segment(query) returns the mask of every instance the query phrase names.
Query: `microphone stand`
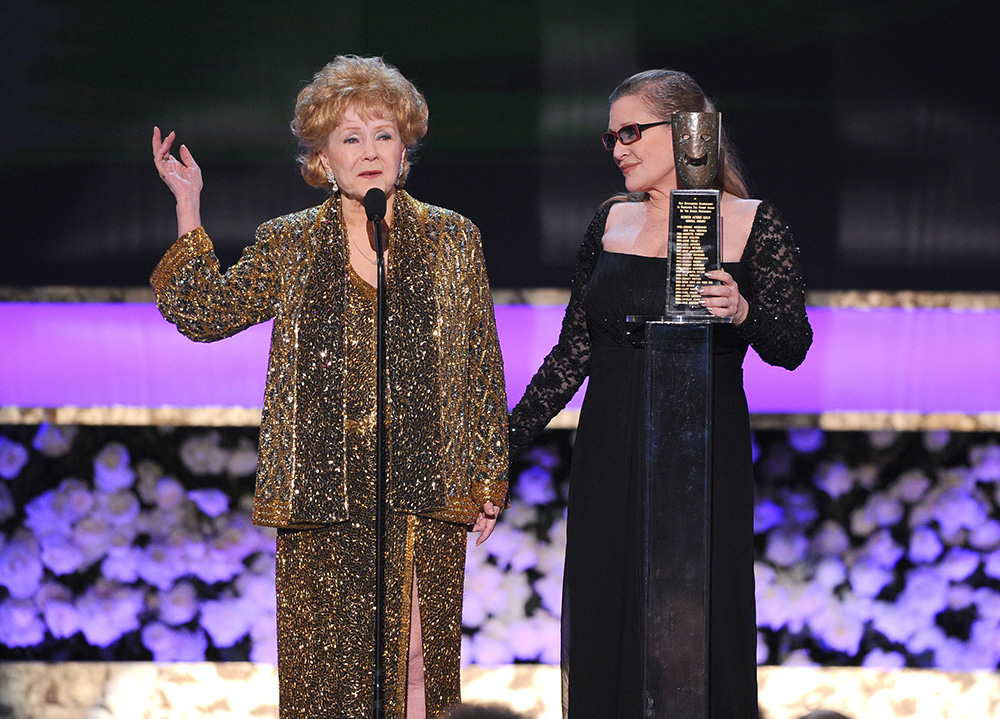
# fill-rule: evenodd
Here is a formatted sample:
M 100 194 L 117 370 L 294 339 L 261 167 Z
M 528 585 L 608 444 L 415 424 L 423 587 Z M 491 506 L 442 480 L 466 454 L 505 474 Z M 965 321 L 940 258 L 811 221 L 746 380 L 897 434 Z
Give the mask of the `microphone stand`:
M 377 311 L 376 406 L 376 503 L 375 540 L 376 566 L 375 577 L 376 588 L 375 601 L 375 653 L 373 715 L 374 719 L 383 719 L 385 711 L 384 700 L 384 686 L 385 680 L 384 657 L 385 573 L 385 521 L 386 449 L 385 426 L 386 403 L 385 398 L 386 370 L 386 284 L 384 259 L 385 245 L 381 224 L 386 212 L 386 195 L 380 190 L 374 188 L 366 194 L 364 204 L 368 218 L 373 224 L 377 265 Z

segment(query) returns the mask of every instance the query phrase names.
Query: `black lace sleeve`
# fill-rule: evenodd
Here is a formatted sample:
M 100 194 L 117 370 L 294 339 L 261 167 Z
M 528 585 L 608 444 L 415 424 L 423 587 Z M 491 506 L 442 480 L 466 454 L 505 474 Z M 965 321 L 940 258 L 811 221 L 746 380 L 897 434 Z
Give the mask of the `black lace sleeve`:
M 741 338 L 750 344 L 765 362 L 790 369 L 797 367 L 804 359 L 812 341 L 812 330 L 806 314 L 804 286 L 797 248 L 778 210 L 764 201 L 758 209 L 742 261 L 748 267 L 750 274 L 750 287 L 740 289 L 749 305 L 748 317 L 735 329 Z
M 510 456 L 512 460 L 518 458 L 579 389 L 589 372 L 590 344 L 584 305 L 586 289 L 601 250 L 601 242 L 610 205 L 601 208 L 590 224 L 577 254 L 575 272 L 570 295 L 558 342 L 549 353 L 526 389 L 524 394 L 510 415 L 509 430 Z

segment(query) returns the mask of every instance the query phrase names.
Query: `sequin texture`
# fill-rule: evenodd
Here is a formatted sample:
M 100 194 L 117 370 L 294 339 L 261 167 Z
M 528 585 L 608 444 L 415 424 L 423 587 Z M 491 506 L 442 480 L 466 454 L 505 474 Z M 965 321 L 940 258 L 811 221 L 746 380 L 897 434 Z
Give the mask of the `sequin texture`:
M 262 417 L 254 522 L 279 527 L 277 558 L 279 674 L 282 717 L 369 717 L 374 653 L 375 291 L 351 270 L 337 195 L 321 206 L 269 221 L 259 228 L 254 243 L 224 276 L 202 227 L 180 238 L 162 259 L 151 278 L 160 311 L 186 335 L 198 341 L 215 341 L 273 317 L 272 341 Z M 387 524 L 386 717 L 404 717 L 412 577 L 415 570 L 418 581 L 428 717 L 443 711 L 460 699 L 459 662 L 466 528 L 486 499 L 501 505 L 507 494 L 507 414 L 502 363 L 478 229 L 459 214 L 417 202 L 401 191 L 396 194 L 387 268 L 388 448 Z

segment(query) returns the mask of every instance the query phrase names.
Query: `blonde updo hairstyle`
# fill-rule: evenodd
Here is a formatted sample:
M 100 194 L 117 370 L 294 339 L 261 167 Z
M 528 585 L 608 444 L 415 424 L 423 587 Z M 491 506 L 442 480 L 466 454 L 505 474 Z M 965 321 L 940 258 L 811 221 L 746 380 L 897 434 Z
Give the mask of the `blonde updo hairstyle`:
M 337 57 L 315 74 L 314 79 L 299 92 L 291 127 L 302 148 L 298 160 L 303 177 L 310 186 L 329 187 L 327 176 L 319 156 L 331 132 L 340 124 L 347 109 L 353 106 L 365 120 L 373 116 L 383 116 L 393 119 L 407 148 L 396 184 L 402 186 L 410 170 L 411 155 L 427 131 L 428 111 L 424 96 L 397 69 L 379 57 L 364 57 L 345 55 Z
M 715 106 L 692 77 L 686 73 L 667 69 L 656 69 L 638 73 L 622 82 L 609 97 L 609 105 L 625 96 L 638 96 L 653 114 L 663 120 L 670 120 L 674 112 L 716 112 Z M 718 170 L 712 185 L 716 188 L 741 198 L 748 198 L 748 193 L 741 164 L 723 125 L 720 129 L 720 138 L 718 160 Z

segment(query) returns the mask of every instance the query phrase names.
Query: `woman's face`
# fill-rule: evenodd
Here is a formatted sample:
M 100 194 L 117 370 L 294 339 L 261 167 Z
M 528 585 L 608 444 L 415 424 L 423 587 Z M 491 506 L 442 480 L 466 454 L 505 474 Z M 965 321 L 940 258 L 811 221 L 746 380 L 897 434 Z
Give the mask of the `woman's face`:
M 647 192 L 658 189 L 665 192 L 677 187 L 671 127 L 669 123 L 643 130 L 639 140 L 628 145 L 617 142 L 613 151 L 614 162 L 624 174 L 626 189 L 630 192 Z M 654 115 L 646 106 L 641 96 L 632 95 L 619 98 L 610 106 L 609 131 L 617 131 L 627 124 L 644 124 L 658 122 L 664 119 Z
M 386 115 L 373 112 L 368 119 L 363 119 L 354 106 L 350 106 L 345 112 L 341 123 L 331 132 L 319 153 L 321 161 L 328 172 L 332 170 L 343 195 L 353 200 L 362 201 L 369 189 L 378 188 L 391 197 L 401 169 L 406 150 L 395 121 Z

